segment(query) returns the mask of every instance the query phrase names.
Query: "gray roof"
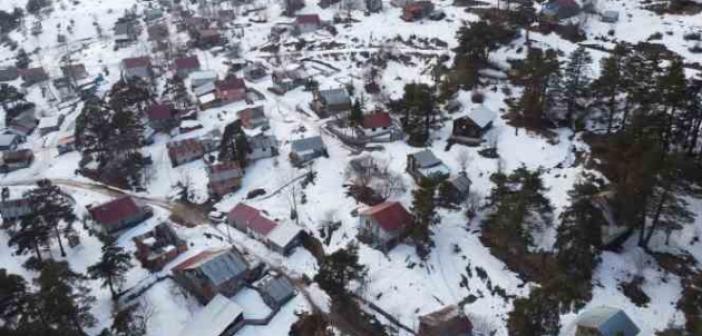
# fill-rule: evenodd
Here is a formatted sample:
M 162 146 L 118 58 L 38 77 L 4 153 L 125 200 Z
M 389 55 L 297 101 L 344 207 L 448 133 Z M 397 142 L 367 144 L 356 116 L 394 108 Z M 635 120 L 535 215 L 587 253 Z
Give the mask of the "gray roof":
M 248 264 L 238 250 L 232 248 L 225 253 L 223 253 L 207 261 L 200 266 L 200 269 L 203 273 L 214 285 L 219 285 L 248 271 Z
M 131 23 L 121 22 L 120 23 L 116 23 L 114 27 L 114 31 L 115 35 L 128 34 L 130 33 L 131 27 Z
M 433 153 L 433 152 L 427 149 L 410 155 L 415 158 L 416 162 L 420 168 L 427 168 L 442 164 L 442 161 L 437 158 Z
M 293 284 L 285 277 L 280 275 L 276 276 L 270 275 L 261 280 L 257 286 L 258 289 L 273 299 L 277 303 L 280 305 L 286 302 L 295 295 L 295 291 Z
M 472 183 L 470 179 L 463 173 L 461 173 L 456 176 L 449 181 L 459 192 L 463 193 L 467 193 L 470 189 L 470 187 Z
M 319 92 L 320 97 L 329 105 L 333 105 L 350 104 L 351 102 L 350 98 L 346 90 L 342 88 L 337 88 L 339 89 L 321 90 Z
M 293 152 L 303 152 L 312 150 L 316 151 L 325 149 L 325 145 L 320 136 L 312 137 L 293 141 L 291 145 Z
M 8 147 L 10 146 L 17 141 L 19 141 L 19 135 L 15 134 L 7 133 L 3 133 L 5 134 L 0 134 L 0 147 Z
M 271 135 L 266 135 L 260 134 L 255 136 L 247 138 L 248 144 L 252 149 L 277 147 L 277 142 L 275 137 Z
M 19 76 L 19 72 L 17 68 L 15 67 L 2 67 L 4 68 L 0 68 L 0 81 L 11 81 L 17 79 Z
M 622 310 L 610 307 L 603 306 L 590 309 L 579 316 L 577 324 L 583 327 L 592 328 L 598 330 L 602 336 L 637 336 L 640 330 L 626 314 Z

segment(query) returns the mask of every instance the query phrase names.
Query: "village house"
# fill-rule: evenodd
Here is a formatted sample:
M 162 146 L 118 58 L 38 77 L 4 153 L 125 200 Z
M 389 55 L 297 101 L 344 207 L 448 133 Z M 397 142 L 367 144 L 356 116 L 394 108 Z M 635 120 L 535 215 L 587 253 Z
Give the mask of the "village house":
M 316 14 L 309 14 L 305 15 L 297 15 L 295 22 L 295 32 L 298 34 L 304 34 L 312 32 L 318 30 L 321 26 L 321 21 L 320 17 Z
M 188 322 L 178 335 L 179 336 L 233 336 L 245 325 L 245 321 L 243 308 L 230 299 L 218 293 L 212 300 L 206 304 L 204 308 L 197 312 Z
M 207 185 L 210 197 L 214 199 L 218 199 L 229 193 L 233 192 L 241 188 L 241 185 L 244 174 L 243 170 L 238 163 L 230 162 L 222 162 L 207 167 L 208 177 L 209 181 Z
M 619 20 L 620 15 L 618 11 L 612 10 L 607 10 L 601 13 L 601 21 L 607 23 L 617 23 Z
M 431 14 L 434 10 L 434 4 L 430 1 L 418 1 L 407 4 L 403 6 L 403 13 L 401 17 L 404 21 L 410 22 L 419 20 L 423 19 Z
M 244 78 L 249 81 L 254 82 L 260 80 L 266 76 L 267 72 L 265 67 L 262 63 L 258 62 L 253 62 L 244 67 L 243 72 Z
M 497 116 L 495 112 L 485 106 L 481 106 L 474 109 L 466 116 L 460 117 L 454 120 L 451 139 L 453 141 L 470 145 L 476 145 L 482 142 L 482 138 L 492 127 L 494 121 Z
M 624 311 L 612 307 L 600 306 L 591 308 L 578 316 L 577 321 L 577 327 L 575 336 L 635 336 L 639 334 L 640 330 Z
M 197 71 L 190 73 L 190 76 L 189 76 L 192 88 L 198 88 L 206 84 L 213 84 L 217 81 L 218 77 L 215 71 L 206 70 L 204 71 Z M 211 91 L 214 91 L 214 86 L 213 86 Z
M 185 18 L 184 23 L 184 28 L 188 31 L 191 36 L 194 36 L 199 31 L 209 29 L 211 22 L 206 18 L 196 16 L 193 16 Z
M 455 305 L 449 305 L 435 312 L 425 315 L 419 317 L 420 326 L 416 336 L 472 336 L 473 325 L 468 317 L 462 312 L 461 308 Z
M 0 151 L 11 151 L 16 149 L 19 144 L 23 142 L 23 137 L 19 135 L 11 133 L 0 134 Z
M 62 113 L 54 116 L 41 118 L 37 127 L 41 136 L 43 136 L 50 133 L 59 131 L 62 124 L 63 124 L 65 117 Z
M 74 135 L 70 135 L 62 138 L 58 140 L 57 145 L 57 151 L 59 155 L 62 155 L 71 152 L 75 150 L 75 137 Z
M 22 169 L 27 168 L 31 165 L 34 159 L 34 156 L 32 151 L 28 149 L 21 149 L 19 150 L 9 151 L 5 151 L 0 153 L 0 173 L 7 173 Z
M 306 138 L 292 141 L 291 146 L 290 159 L 294 165 L 301 166 L 311 161 L 323 156 L 328 157 L 327 149 L 321 137 L 318 136 Z
M 8 131 L 21 136 L 26 137 L 30 135 L 34 131 L 40 121 L 35 117 L 34 109 L 29 109 L 22 112 L 16 117 L 11 120 L 8 126 Z
M 454 204 L 458 204 L 465 200 L 468 197 L 472 183 L 465 172 L 461 172 L 453 177 L 452 177 L 445 181 L 448 194 L 446 196 L 449 198 L 446 200 Z
M 376 139 L 384 138 L 388 141 L 394 141 L 402 139 L 404 135 L 400 128 L 394 123 L 389 113 L 385 112 L 376 112 L 364 115 L 361 124 L 364 135 Z
M 60 101 L 65 101 L 76 97 L 76 92 L 73 83 L 69 78 L 65 77 L 60 77 L 62 78 L 57 78 L 51 81 L 52 85 L 57 93 L 58 93 L 58 97 Z
M 44 82 L 49 80 L 49 76 L 42 67 L 23 69 L 19 70 L 20 75 L 24 83 L 22 84 L 25 86 L 30 86 L 39 83 Z
M 246 86 L 243 80 L 235 77 L 230 77 L 224 80 L 215 82 L 215 90 L 216 96 L 220 103 L 224 105 L 230 103 L 246 99 Z
M 192 73 L 200 70 L 200 63 L 197 56 L 189 56 L 177 58 L 174 60 L 176 74 L 182 78 L 186 78 Z
M 382 5 L 382 0 L 364 0 L 365 6 L 366 6 L 366 10 L 371 13 L 377 13 L 381 11 L 382 11 L 383 6 Z
M 251 161 L 255 161 L 260 159 L 269 158 L 279 155 L 278 144 L 276 138 L 272 135 L 267 135 L 260 133 L 253 136 L 248 136 L 247 139 L 248 147 L 247 160 Z
M 200 159 L 206 154 L 206 150 L 202 142 L 197 139 L 191 138 L 190 139 L 178 140 L 167 143 L 168 154 L 173 167 L 174 167 Z
M 302 230 L 296 225 L 285 223 L 277 223 L 262 215 L 260 210 L 254 208 L 242 203 L 238 203 L 235 207 L 231 209 L 227 215 L 227 222 L 228 224 L 265 244 L 268 248 L 275 252 L 285 255 L 289 255 L 295 248 L 301 244 L 302 234 Z
M 418 184 L 422 179 L 428 179 L 438 181 L 447 178 L 450 174 L 449 168 L 433 154 L 433 152 L 427 149 L 416 153 L 410 154 L 407 157 L 407 163 L 406 170 Z
M 311 77 L 306 70 L 301 65 L 292 69 L 278 70 L 274 71 L 271 77 L 275 86 L 271 88 L 275 93 L 279 94 L 283 94 L 294 89 L 298 87 L 303 86 L 308 82 Z
M 73 82 L 76 83 L 89 77 L 89 75 L 84 64 L 69 64 L 71 65 L 62 66 L 61 69 L 63 76 L 67 78 Z
M 15 80 L 20 77 L 19 69 L 13 66 L 8 66 L 10 67 L 1 67 L 0 70 L 0 82 L 14 81 Z
M 122 67 L 123 75 L 127 78 L 139 78 L 147 82 L 151 81 L 153 77 L 153 72 L 150 57 L 146 56 L 142 56 L 144 57 L 127 58 L 122 61 Z
M 276 272 L 271 272 L 267 274 L 254 284 L 254 286 L 267 306 L 273 310 L 278 310 L 295 296 L 295 289 L 293 283 L 288 278 L 281 274 Z
M 223 44 L 224 40 L 221 35 L 220 32 L 214 29 L 202 29 L 204 30 L 199 30 L 193 35 L 194 45 L 198 47 L 203 49 L 207 49 Z
M 310 107 L 318 114 L 320 118 L 325 118 L 331 116 L 343 115 L 351 111 L 352 105 L 351 99 L 347 92 L 344 88 L 336 88 L 338 89 L 320 90 L 316 91 L 314 94 L 313 100 Z
M 97 225 L 95 229 L 105 234 L 112 234 L 125 229 L 138 225 L 153 215 L 153 210 L 147 206 L 141 206 L 132 198 L 128 196 L 124 196 L 93 207 L 89 207 L 89 212 L 92 218 Z
M 161 223 L 152 230 L 143 234 L 137 236 L 133 238 L 137 250 L 135 254 L 136 258 L 141 262 L 142 266 L 154 272 L 159 271 L 168 263 L 184 252 L 188 250 L 187 242 L 183 239 L 179 238 L 174 229 L 167 223 Z
M 413 223 L 413 216 L 398 202 L 387 201 L 380 204 L 360 210 L 359 213 L 359 239 L 376 248 L 386 251 L 390 250 L 402 237 L 407 230 Z
M 172 269 L 174 280 L 181 286 L 187 290 L 202 304 L 206 304 L 219 294 L 229 297 L 234 295 L 244 286 L 251 271 L 249 263 L 239 251 L 234 246 L 228 249 L 212 250 L 205 250 L 187 259 Z
M 582 10 L 579 4 L 574 0 L 551 0 L 545 4 L 542 8 L 541 13 L 547 20 L 555 20 L 555 21 L 567 19 L 575 16 L 579 14 Z
M 169 38 L 169 32 L 168 25 L 164 23 L 156 23 L 148 26 L 147 29 L 148 40 L 156 44 L 158 50 L 162 50 L 161 46 L 165 46 L 167 41 Z
M 138 37 L 138 29 L 133 21 L 118 21 L 114 27 L 114 39 L 117 47 L 123 47 L 128 45 L 136 41 Z
M 153 104 L 146 109 L 146 115 L 148 120 L 148 124 L 153 130 L 158 131 L 166 131 L 174 127 L 176 123 L 174 112 L 172 107 L 165 104 Z
M 20 219 L 32 213 L 32 209 L 28 199 L 24 198 L 23 196 L 13 192 L 7 187 L 3 187 L 0 196 L 0 215 L 4 222 L 16 220 Z
M 259 106 L 251 107 L 238 111 L 237 114 L 242 126 L 247 129 L 253 129 L 260 128 L 264 130 L 270 128 L 269 121 L 264 112 L 264 108 L 261 104 Z

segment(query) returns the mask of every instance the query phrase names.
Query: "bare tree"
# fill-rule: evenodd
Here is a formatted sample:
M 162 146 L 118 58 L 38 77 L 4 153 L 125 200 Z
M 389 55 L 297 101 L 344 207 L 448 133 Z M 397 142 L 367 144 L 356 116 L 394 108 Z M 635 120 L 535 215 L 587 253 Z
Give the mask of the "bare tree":
M 470 192 L 466 198 L 464 202 L 465 210 L 465 214 L 469 221 L 469 223 L 474 219 L 480 206 L 480 196 L 474 192 Z
M 380 196 L 384 199 L 388 199 L 394 196 L 402 194 L 406 191 L 406 186 L 402 177 L 402 175 L 394 173 L 388 172 L 384 179 L 380 179 L 376 188 Z
M 466 172 L 467 168 L 469 165 L 473 160 L 473 159 L 469 151 L 463 148 L 461 148 L 456 158 L 457 161 L 460 168 L 462 172 Z

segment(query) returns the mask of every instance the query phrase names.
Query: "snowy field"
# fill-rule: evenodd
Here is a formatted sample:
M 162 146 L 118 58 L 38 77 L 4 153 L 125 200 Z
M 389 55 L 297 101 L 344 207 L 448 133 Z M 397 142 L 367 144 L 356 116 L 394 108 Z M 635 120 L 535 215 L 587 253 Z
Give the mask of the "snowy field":
M 421 262 L 410 245 L 400 245 L 387 254 L 360 243 L 360 259 L 369 269 L 368 283 L 362 295 L 413 328 L 418 326 L 417 317 L 475 295 L 476 300 L 464 307 L 467 314 L 501 336 L 507 335 L 506 320 L 513 303 L 490 290 L 499 287 L 510 297 L 527 296 L 532 285 L 523 282 L 479 242 L 480 214 L 469 224 L 461 212 L 440 210 L 441 223 L 433 229 L 434 247 L 426 263 Z M 246 84 L 267 95 L 263 103 L 273 133 L 281 143 L 279 158 L 256 161 L 247 168 L 241 190 L 227 196 L 214 206 L 224 212 L 245 199 L 248 191 L 258 188 L 274 190 L 306 171 L 295 168 L 287 161 L 291 140 L 321 134 L 331 157 L 317 160 L 313 166 L 318 179 L 304 190 L 308 202 L 298 205 L 301 226 L 309 232 L 319 236 L 319 223 L 331 216 L 343 224 L 324 248 L 328 254 L 356 240 L 359 219 L 351 214 L 362 205 L 344 194 L 345 167 L 356 155 L 335 138 L 322 130 L 322 119 L 297 112 L 296 107 L 307 107 L 313 96 L 299 88 L 280 97 L 265 90 L 271 85 L 270 75 L 262 81 Z M 40 19 L 45 31 L 38 36 L 13 32 L 10 36 L 29 52 L 38 49 L 32 64 L 42 66 L 53 76 L 60 75 L 59 59 L 68 53 L 85 65 L 91 75 L 110 72 L 100 90 L 104 93 L 119 77 L 119 62 L 124 58 L 148 54 L 145 31 L 136 45 L 115 51 L 111 27 L 124 10 L 137 6 L 139 13 L 148 2 L 129 0 L 72 1 L 55 0 L 54 11 Z M 567 193 L 585 168 L 573 164 L 572 149 L 587 150 L 587 144 L 567 130 L 558 131 L 553 140 L 510 127 L 500 117 L 487 137 L 496 141 L 501 162 L 478 155 L 479 148 L 454 146 L 447 152 L 444 147 L 451 130 L 450 121 L 432 134 L 432 150 L 454 172 L 460 171 L 459 152 L 468 151 L 472 159 L 467 170 L 474 191 L 482 200 L 492 187 L 489 177 L 501 165 L 507 172 L 522 166 L 544 169 L 543 177 L 556 217 L 568 201 Z M 363 90 L 363 81 L 351 54 L 378 50 L 378 46 L 397 36 L 435 38 L 448 42 L 448 47 L 414 52 L 430 55 L 452 55 L 451 48 L 456 46 L 455 33 L 463 21 L 475 21 L 478 17 L 452 5 L 450 1 L 439 1 L 436 5 L 447 13 L 447 20 L 409 23 L 400 20 L 401 10 L 385 3 L 383 12 L 366 16 L 357 10 L 351 14 L 361 22 L 335 26 L 339 34 L 314 33 L 306 40 L 331 41 L 344 44 L 332 58 L 329 51 L 304 51 L 284 57 L 291 64 L 296 57 L 322 60 L 341 70 L 333 75 L 316 77 L 322 89 L 333 88 L 351 82 L 358 93 Z M 641 335 L 650 335 L 671 325 L 683 325 L 685 317 L 674 307 L 682 291 L 680 279 L 661 270 L 631 242 L 622 254 L 605 252 L 595 273 L 593 298 L 588 307 L 610 305 L 623 309 L 642 330 Z M 657 31 L 663 33 L 662 43 L 691 62 L 702 62 L 702 56 L 689 52 L 690 43 L 681 36 L 690 31 L 702 32 L 702 14 L 691 16 L 657 15 L 639 8 L 637 1 L 606 1 L 599 4 L 604 9 L 617 9 L 623 14 L 619 24 L 606 24 L 593 17 L 585 25 L 589 40 L 610 48 L 613 44 L 594 40 L 613 30 L 617 41 L 642 42 Z M 160 133 L 153 144 L 143 149 L 154 160 L 154 170 L 146 190 L 137 195 L 163 201 L 172 196 L 175 184 L 189 176 L 199 200 L 207 198 L 205 164 L 199 161 L 172 168 L 165 145 L 172 139 L 192 138 L 223 127 L 237 118 L 235 112 L 247 106 L 244 101 L 200 112 L 197 119 L 204 129 L 173 137 Z M 317 265 L 311 254 L 299 247 L 292 256 L 284 258 L 239 231 L 203 224 L 193 228 L 177 227 L 177 233 L 189 242 L 189 250 L 167 266 L 162 273 L 205 248 L 227 246 L 223 232 L 248 252 L 299 275 L 315 276 Z M 36 131 L 23 146 L 33 149 L 37 158 L 30 168 L 0 176 L 0 185 L 21 183 L 42 178 L 91 182 L 75 174 L 80 156 L 77 152 L 57 156 L 56 141 L 72 133 L 80 107 L 68 112 L 61 130 L 42 137 Z M 186 297 L 169 279 L 149 289 L 143 297 L 155 310 L 149 322 L 149 336 L 175 336 L 201 307 L 194 299 Z M 236 18 L 244 28 L 242 56 L 248 60 L 270 62 L 270 54 L 259 49 L 266 44 L 269 30 L 277 23 L 286 21 L 277 2 L 263 0 L 268 23 L 250 23 L 247 17 Z M 430 81 L 430 62 L 417 58 L 415 67 L 392 61 L 381 75 L 382 85 L 392 98 L 399 98 L 406 83 Z M 295 296 L 267 326 L 245 327 L 238 336 L 286 335 L 298 312 L 310 310 L 310 305 L 302 295 Z M 100 257 L 100 242 L 80 227 L 82 244 L 66 255 L 73 269 L 82 273 Z M 698 217 L 695 224 L 671 236 L 671 251 L 687 251 L 702 263 L 702 242 L 691 242 L 689 237 L 702 235 L 702 218 Z M 371 155 L 389 162 L 392 172 L 404 173 L 406 156 L 419 150 L 400 142 L 391 143 Z M 286 191 L 272 197 L 246 203 L 266 211 L 272 219 L 289 220 L 290 200 Z M 100 323 L 89 331 L 94 334 L 110 324 L 111 303 L 109 291 L 91 280 L 92 293 L 99 299 L 92 311 Z M 31 278 L 36 275 L 20 266 L 29 256 L 13 256 L 6 232 L 0 230 L 0 264 L 10 272 Z M 645 277 L 643 289 L 652 301 L 647 307 L 636 307 L 618 288 L 618 284 L 638 275 Z M 80 187 L 66 187 L 76 201 L 78 217 L 87 216 L 86 206 L 110 199 L 104 193 Z M 118 243 L 129 251 L 136 251 L 132 238 L 169 218 L 168 210 L 157 207 L 155 217 L 123 234 Z M 246 289 L 233 298 L 249 316 L 256 317 L 267 309 L 256 292 Z M 484 88 L 485 106 L 505 114 L 504 83 Z M 28 99 L 37 104 L 43 117 L 58 114 L 58 106 L 47 101 L 36 86 L 28 88 Z M 536 42 L 569 53 L 577 46 L 554 35 L 531 34 Z M 223 56 L 197 51 L 202 66 L 223 75 L 227 68 Z M 137 265 L 128 272 L 126 289 L 154 276 Z M 491 55 L 496 62 L 522 56 L 515 51 L 522 39 Z M 409 208 L 415 183 L 408 174 L 402 174 L 408 192 L 393 198 Z M 552 250 L 556 227 L 546 228 L 537 241 L 540 249 Z M 332 20 L 336 10 L 320 8 L 310 2 L 300 13 L 318 13 L 323 20 Z M 562 335 L 569 336 L 574 332 L 575 313 L 562 316 Z M 65 44 L 57 44 L 56 33 L 72 21 L 75 25 Z M 14 52 L 0 47 L 0 66 L 12 64 Z M 472 109 L 471 92 L 460 92 L 463 114 Z M 0 0 L 0 9 L 9 10 L 15 6 L 24 7 L 25 0 Z M 93 22 L 100 23 L 104 36 L 98 38 Z M 477 269 L 484 270 L 490 281 L 475 276 Z M 398 53 L 413 51 L 408 46 L 395 46 Z M 694 213 L 702 213 L 702 203 L 694 202 Z M 58 246 L 51 247 L 53 256 L 59 259 Z M 324 295 L 313 290 L 319 301 L 325 301 Z M 369 107 L 382 102 L 370 97 Z M 592 51 L 596 61 L 605 54 Z

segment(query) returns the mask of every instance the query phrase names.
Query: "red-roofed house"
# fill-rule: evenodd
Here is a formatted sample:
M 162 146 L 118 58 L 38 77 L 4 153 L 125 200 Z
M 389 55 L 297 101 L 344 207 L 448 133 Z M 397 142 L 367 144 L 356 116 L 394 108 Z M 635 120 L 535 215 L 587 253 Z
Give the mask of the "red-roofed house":
M 229 193 L 237 190 L 240 188 L 244 172 L 238 163 L 231 162 L 223 162 L 208 167 L 207 169 L 209 180 L 208 185 L 207 185 L 210 196 L 214 198 L 220 198 Z
M 93 220 L 98 224 L 96 228 L 104 233 L 113 233 L 136 225 L 151 217 L 153 213 L 150 207 L 146 206 L 139 206 L 131 197 L 125 196 L 90 208 L 89 212 Z
M 297 15 L 295 23 L 295 29 L 298 34 L 302 34 L 311 32 L 315 31 L 320 28 L 321 24 L 320 17 L 316 14 L 309 14 L 305 15 Z
M 173 110 L 170 106 L 163 104 L 155 104 L 150 106 L 149 106 L 146 112 L 150 127 L 157 131 L 167 130 L 173 127 L 175 122 Z
M 238 78 L 234 77 L 230 77 L 224 80 L 215 82 L 215 93 L 218 100 L 223 104 L 227 104 L 233 102 L 242 100 L 246 98 L 246 86 L 243 79 Z
M 361 210 L 359 214 L 360 224 L 360 236 L 374 246 L 388 251 L 402 236 L 413 223 L 413 216 L 398 202 L 386 202 Z
M 127 58 L 122 61 L 122 69 L 125 77 L 132 78 L 137 77 L 142 79 L 146 81 L 150 81 L 153 75 L 151 61 L 148 56 L 143 56 L 145 57 Z
M 288 223 L 278 223 L 263 216 L 259 210 L 245 204 L 239 203 L 227 214 L 227 223 L 232 226 L 264 243 L 267 247 L 276 252 L 285 255 L 289 255 L 295 248 L 301 244 L 303 232 L 298 226 Z
M 388 129 L 392 124 L 392 120 L 389 114 L 385 112 L 376 112 L 376 113 L 364 115 L 361 125 L 362 124 L 363 128 L 374 131 L 378 129 Z
M 206 152 L 205 146 L 197 139 L 190 138 L 178 141 L 172 141 L 167 144 L 168 154 L 173 166 L 174 167 L 203 158 Z
M 410 22 L 423 19 L 425 17 L 429 16 L 434 10 L 434 5 L 429 1 L 418 1 L 405 5 L 403 8 L 403 13 L 401 17 L 404 20 Z
M 189 56 L 187 57 L 183 57 L 175 59 L 174 64 L 175 62 L 175 70 L 178 76 L 182 78 L 186 78 L 191 73 L 195 71 L 200 71 L 200 65 L 199 60 L 197 56 Z

